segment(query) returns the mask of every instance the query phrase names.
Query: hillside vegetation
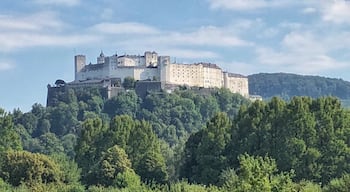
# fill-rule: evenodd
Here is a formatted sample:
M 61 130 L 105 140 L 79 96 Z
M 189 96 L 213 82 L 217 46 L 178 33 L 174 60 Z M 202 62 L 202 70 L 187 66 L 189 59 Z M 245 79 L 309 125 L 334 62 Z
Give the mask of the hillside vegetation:
M 340 79 L 328 78 L 317 76 L 308 76 L 292 74 L 284 73 L 259 73 L 259 74 L 248 75 L 249 83 L 249 93 L 251 94 L 260 95 L 264 98 L 270 98 L 276 96 L 281 97 L 285 99 L 290 99 L 294 96 L 308 96 L 314 98 L 325 96 L 334 96 L 344 100 L 350 99 L 350 82 L 345 81 Z
M 314 99 L 310 97 L 294 97 L 289 102 L 275 97 L 268 102 L 258 101 L 252 103 L 242 97 L 225 89 L 220 89 L 204 94 L 189 90 L 178 90 L 171 94 L 164 92 L 151 93 L 144 99 L 139 98 L 132 89 L 105 101 L 98 89 L 70 89 L 66 92 L 56 95 L 56 105 L 49 107 L 34 104 L 31 111 L 24 113 L 17 109 L 10 113 L 0 110 L 0 191 L 53 191 L 65 192 L 140 191 L 168 191 L 172 192 L 187 191 L 235 191 L 239 192 L 252 191 L 350 191 L 350 111 L 342 107 L 340 101 L 334 97 L 325 97 Z

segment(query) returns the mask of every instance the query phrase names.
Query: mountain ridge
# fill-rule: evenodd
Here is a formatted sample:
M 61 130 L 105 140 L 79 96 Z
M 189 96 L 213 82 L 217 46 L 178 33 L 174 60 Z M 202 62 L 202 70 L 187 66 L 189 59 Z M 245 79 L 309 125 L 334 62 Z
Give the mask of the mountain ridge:
M 315 98 L 326 96 L 333 96 L 337 97 L 341 99 L 350 99 L 350 82 L 341 79 L 326 77 L 310 75 L 304 75 L 289 73 L 281 73 L 263 73 L 253 74 L 248 76 L 249 82 L 249 93 L 255 95 L 260 95 L 264 98 L 270 98 L 274 96 L 278 96 L 285 99 L 289 99 L 295 96 L 309 96 Z

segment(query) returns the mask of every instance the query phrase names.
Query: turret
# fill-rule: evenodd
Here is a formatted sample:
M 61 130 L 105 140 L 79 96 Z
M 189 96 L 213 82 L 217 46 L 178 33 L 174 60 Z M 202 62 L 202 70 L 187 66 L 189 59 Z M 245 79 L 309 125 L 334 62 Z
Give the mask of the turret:
M 78 80 L 78 73 L 81 72 L 84 67 L 85 67 L 86 63 L 86 56 L 84 55 L 76 55 L 75 58 L 75 80 Z
M 97 64 L 103 64 L 105 61 L 105 57 L 103 52 L 102 50 L 99 57 L 97 57 Z

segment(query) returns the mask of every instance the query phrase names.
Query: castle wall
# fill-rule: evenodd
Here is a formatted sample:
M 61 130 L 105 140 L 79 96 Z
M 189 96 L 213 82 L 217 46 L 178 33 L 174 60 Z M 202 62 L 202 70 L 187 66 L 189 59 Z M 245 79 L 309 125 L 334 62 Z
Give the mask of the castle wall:
M 209 88 L 218 87 L 222 87 L 223 85 L 223 81 L 222 70 L 215 65 L 211 64 L 211 65 L 205 63 L 205 64 L 200 63 L 198 64 L 170 64 L 169 67 L 169 81 L 167 81 L 167 83 L 180 85 L 184 85 L 200 87 Z
M 134 77 L 135 79 L 134 74 L 134 69 L 136 68 L 132 67 L 119 67 L 110 71 L 110 77 L 113 78 L 119 78 L 123 81 L 125 78 L 126 77 Z
M 223 87 L 223 74 L 221 69 L 216 67 L 216 64 L 215 67 L 207 66 L 203 66 L 203 70 L 204 86 L 202 87 L 207 88 L 212 88 L 216 87 L 218 88 Z
M 228 73 L 224 73 L 224 88 L 226 88 L 230 90 L 230 91 L 234 93 L 238 93 L 246 97 L 249 97 L 248 84 L 248 78 L 244 76 L 238 75 L 233 75 Z
M 184 64 L 170 63 L 170 56 L 160 56 L 155 52 L 145 52 L 144 56 L 128 55 L 120 56 L 114 55 L 107 57 L 105 57 L 102 52 L 98 58 L 98 64 L 85 64 L 86 60 L 84 55 L 79 55 L 75 56 L 75 69 L 76 73 L 75 78 L 76 83 L 91 79 L 104 79 L 117 78 L 123 80 L 127 77 L 132 77 L 136 80 L 154 80 L 159 81 L 164 84 L 179 85 L 185 85 L 193 87 L 208 88 L 218 88 L 223 87 L 227 88 L 232 92 L 239 93 L 247 97 L 248 97 L 248 79 L 244 76 L 223 72 L 222 69 L 215 64 L 207 63 Z M 101 63 L 103 58 L 104 63 Z
M 134 72 L 134 76 L 135 80 L 159 80 L 160 78 L 160 74 L 158 68 L 135 68 Z
M 203 67 L 199 65 L 191 64 L 170 64 L 169 67 L 169 80 L 167 83 L 171 84 L 184 85 L 201 87 L 205 86 L 204 85 L 203 79 L 204 81 L 203 72 Z

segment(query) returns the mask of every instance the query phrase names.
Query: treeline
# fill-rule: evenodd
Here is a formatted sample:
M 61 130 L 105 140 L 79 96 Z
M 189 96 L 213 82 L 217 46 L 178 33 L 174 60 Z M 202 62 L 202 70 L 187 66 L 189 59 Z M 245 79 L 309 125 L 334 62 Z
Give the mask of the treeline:
M 328 78 L 317 76 L 308 76 L 292 74 L 284 73 L 260 73 L 248 76 L 249 82 L 249 93 L 257 95 L 260 95 L 264 98 L 270 98 L 276 96 L 286 99 L 290 99 L 295 96 L 308 96 L 314 98 L 325 96 L 333 96 L 337 97 L 341 99 L 350 99 L 350 82 L 345 81 L 340 79 Z
M 173 93 L 152 93 L 142 100 L 131 90 L 109 100 L 103 100 L 98 89 L 72 90 L 57 95 L 57 105 L 50 107 L 44 107 L 36 103 L 30 112 L 23 113 L 19 110 L 7 113 L 0 109 L 0 191 L 175 191 L 350 191 L 349 160 L 350 156 L 350 112 L 342 108 L 338 99 L 331 97 L 312 99 L 308 97 L 296 97 L 287 102 L 274 97 L 269 103 L 258 101 L 251 103 L 240 96 L 223 89 L 215 90 L 209 93 L 200 94 L 190 90 L 179 90 Z

